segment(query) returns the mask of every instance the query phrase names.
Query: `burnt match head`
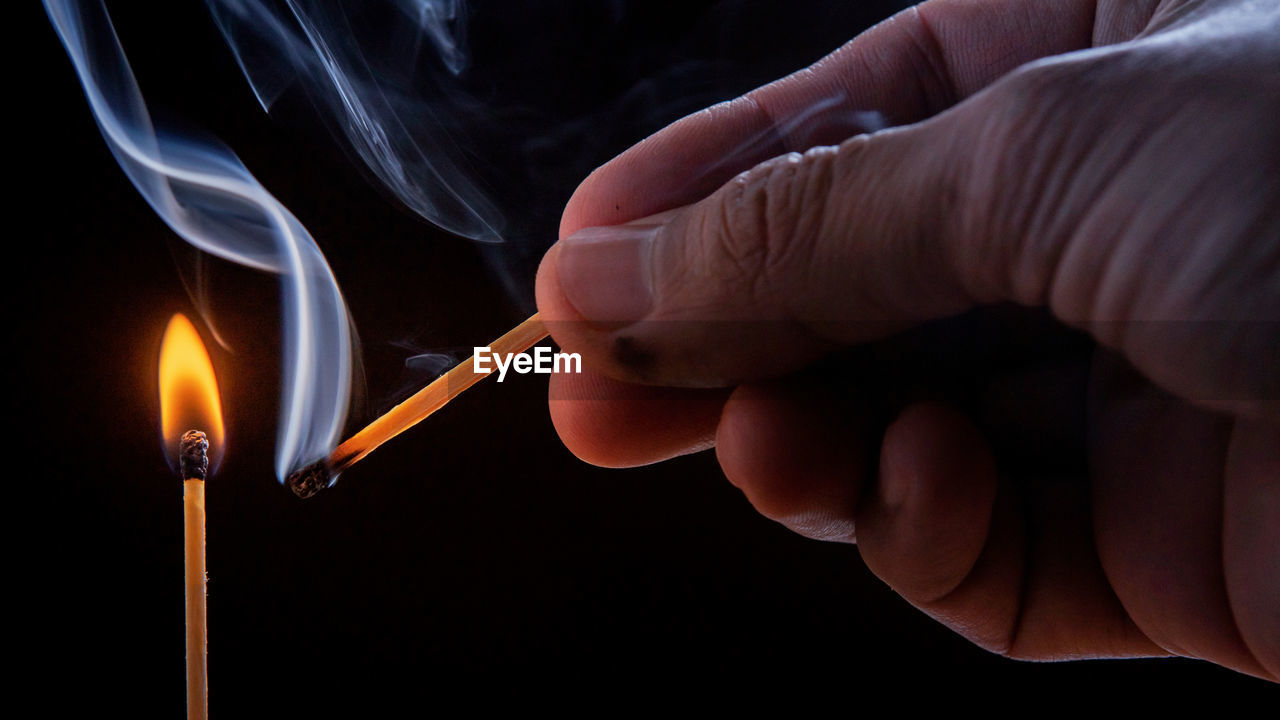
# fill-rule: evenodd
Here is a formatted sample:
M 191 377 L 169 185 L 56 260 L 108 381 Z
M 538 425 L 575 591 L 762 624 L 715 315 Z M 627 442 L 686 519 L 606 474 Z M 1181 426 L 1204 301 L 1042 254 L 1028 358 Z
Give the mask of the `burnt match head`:
M 181 436 L 179 447 L 180 472 L 184 480 L 192 479 L 205 480 L 208 469 L 208 460 L 207 453 L 209 445 L 206 434 L 196 430 L 188 430 Z
M 308 498 L 331 485 L 335 474 L 326 458 L 301 468 L 287 477 L 286 484 L 300 498 Z

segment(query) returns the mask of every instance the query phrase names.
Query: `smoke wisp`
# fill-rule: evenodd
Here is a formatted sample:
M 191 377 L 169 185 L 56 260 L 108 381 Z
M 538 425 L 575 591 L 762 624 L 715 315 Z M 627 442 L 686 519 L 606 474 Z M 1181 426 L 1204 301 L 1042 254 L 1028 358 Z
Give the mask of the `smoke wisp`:
M 201 251 L 235 263 L 278 275 L 282 286 L 283 314 L 283 376 L 275 470 L 282 481 L 291 470 L 326 454 L 336 442 L 345 422 L 353 379 L 353 332 L 343 297 L 319 247 L 297 218 L 260 184 L 229 149 L 157 132 L 104 4 L 99 0 L 45 0 L 44 6 L 78 74 L 95 121 L 119 165 L 153 209 L 179 236 Z

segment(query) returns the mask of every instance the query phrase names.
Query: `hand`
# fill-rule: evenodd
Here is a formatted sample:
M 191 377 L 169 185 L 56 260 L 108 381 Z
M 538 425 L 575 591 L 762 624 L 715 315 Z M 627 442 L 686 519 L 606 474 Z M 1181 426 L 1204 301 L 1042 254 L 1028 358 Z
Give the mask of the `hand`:
M 1176 654 L 1201 658 L 1274 681 L 1280 674 L 1280 1 L 932 0 L 880 24 L 809 69 L 679 121 L 598 169 L 580 186 L 564 212 L 560 238 L 538 271 L 538 304 L 557 342 L 584 357 L 590 373 L 552 376 L 552 419 L 567 446 L 586 461 L 615 468 L 652 462 L 714 446 L 723 471 L 761 513 L 813 538 L 856 541 L 866 564 L 905 599 L 984 648 L 1027 660 Z M 1013 325 L 1014 345 L 1071 349 L 1073 333 L 1097 349 L 1030 366 L 983 355 L 967 401 L 894 387 L 891 423 L 878 419 L 890 378 L 908 369 L 918 387 L 949 371 L 949 363 L 911 362 L 911 347 L 939 330 L 938 320 L 1001 304 L 1048 309 L 1053 331 Z M 1078 466 L 1052 459 L 1072 435 L 1061 427 L 1088 428 Z M 898 127 L 865 135 L 858 110 L 878 110 Z

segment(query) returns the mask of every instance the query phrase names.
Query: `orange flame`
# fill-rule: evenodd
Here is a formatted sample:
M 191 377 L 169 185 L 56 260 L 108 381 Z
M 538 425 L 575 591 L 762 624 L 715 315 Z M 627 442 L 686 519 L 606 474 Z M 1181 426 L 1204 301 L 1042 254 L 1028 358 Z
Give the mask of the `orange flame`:
M 186 430 L 199 430 L 205 432 L 209 441 L 209 454 L 212 465 L 218 459 L 224 440 L 224 428 L 218 387 L 210 358 L 197 330 L 183 314 L 176 314 L 170 321 L 163 337 L 159 366 L 161 426 L 167 452 L 175 456 L 180 437 Z

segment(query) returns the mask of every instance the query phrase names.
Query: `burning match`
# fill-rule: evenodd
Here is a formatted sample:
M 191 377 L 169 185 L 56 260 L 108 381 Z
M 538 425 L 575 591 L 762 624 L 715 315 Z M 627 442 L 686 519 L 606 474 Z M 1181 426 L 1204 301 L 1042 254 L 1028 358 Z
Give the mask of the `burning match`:
M 182 437 L 180 447 L 180 460 L 184 489 L 185 582 L 186 588 L 186 627 L 188 714 L 189 720 L 198 720 L 207 717 L 206 551 L 205 479 L 208 467 L 208 441 L 205 433 L 190 429 Z
M 476 369 L 474 356 L 470 356 L 412 396 L 372 422 L 336 448 L 326 457 L 295 472 L 288 477 L 287 484 L 299 497 L 306 498 L 331 485 L 340 474 L 383 444 L 436 412 L 464 391 L 492 373 L 493 367 Z M 535 314 L 490 344 L 491 354 L 498 357 L 524 352 L 548 336 L 539 314 Z
M 223 431 L 220 399 L 211 361 L 197 331 L 185 316 L 178 314 L 172 318 L 164 334 L 159 365 L 161 423 L 167 451 L 177 450 L 177 462 L 184 489 L 184 549 L 186 616 L 187 707 L 189 720 L 202 720 L 207 717 L 206 547 L 205 483 L 210 468 L 209 453 L 222 447 Z M 205 430 L 185 429 L 199 426 Z

